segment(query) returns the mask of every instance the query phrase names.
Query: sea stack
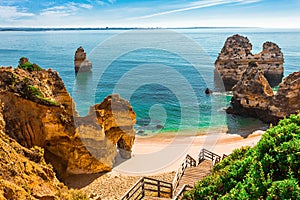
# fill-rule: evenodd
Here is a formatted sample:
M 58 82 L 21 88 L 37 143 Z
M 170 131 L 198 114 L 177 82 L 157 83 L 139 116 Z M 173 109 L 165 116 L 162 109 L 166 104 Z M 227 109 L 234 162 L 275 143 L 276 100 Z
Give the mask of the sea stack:
M 252 54 L 252 45 L 247 37 L 236 34 L 228 38 L 227 39 L 215 63 L 215 80 L 217 79 L 216 77 L 220 77 L 224 86 L 226 91 L 230 91 L 233 87 L 241 78 L 247 67 L 249 62 L 256 62 L 261 70 L 268 81 L 271 87 L 275 87 L 282 81 L 284 69 L 283 66 L 284 61 L 283 54 L 281 50 L 277 44 L 270 42 L 265 42 L 260 53 L 256 54 Z M 218 81 L 215 81 L 217 87 L 222 88 L 218 83 Z
M 80 46 L 76 51 L 75 54 L 74 59 L 74 63 L 75 71 L 76 73 L 80 72 L 84 72 L 91 71 L 92 67 L 92 63 L 87 60 L 85 51 L 84 51 L 83 47 Z
M 256 62 L 250 62 L 249 65 L 238 82 L 233 88 L 233 96 L 231 100 L 231 107 L 227 109 L 227 113 L 258 118 L 263 121 L 267 123 L 277 124 L 279 120 L 292 114 L 296 114 L 300 109 L 300 71 L 291 74 L 282 81 L 279 86 L 278 92 L 273 92 L 273 91 L 263 72 Z

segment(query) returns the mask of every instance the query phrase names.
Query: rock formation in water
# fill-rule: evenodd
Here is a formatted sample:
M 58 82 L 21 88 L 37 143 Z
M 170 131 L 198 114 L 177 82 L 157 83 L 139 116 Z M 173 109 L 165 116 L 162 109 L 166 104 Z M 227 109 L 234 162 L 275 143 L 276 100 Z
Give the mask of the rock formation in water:
M 94 173 L 111 170 L 117 153 L 117 145 L 122 156 L 126 158 L 130 158 L 131 150 L 135 136 L 135 131 L 133 127 L 135 123 L 135 114 L 128 102 L 115 95 L 107 97 L 103 102 L 92 107 L 88 117 L 79 117 L 76 111 L 74 103 L 57 72 L 51 70 L 29 71 L 28 70 L 7 68 L 2 67 L 0 70 L 0 100 L 3 104 L 3 117 L 6 124 L 4 132 L 17 141 L 25 147 L 30 148 L 34 146 L 38 146 L 45 149 L 45 159 L 50 162 L 61 177 L 69 173 L 73 174 Z
M 240 81 L 233 87 L 233 96 L 231 101 L 232 107 L 226 110 L 229 113 L 258 118 L 263 121 L 269 123 L 277 124 L 279 120 L 285 117 L 295 113 L 300 110 L 300 71 L 291 74 L 282 81 L 279 86 L 278 92 L 273 92 L 272 88 L 266 78 L 262 69 L 254 62 L 250 62 L 248 67 L 242 76 Z
M 213 93 L 213 91 L 208 88 L 206 88 L 205 93 L 206 94 L 208 95 Z
M 215 82 L 217 87 L 221 88 L 223 87 L 219 85 L 223 83 L 226 91 L 232 90 L 232 88 L 241 78 L 248 65 L 248 63 L 252 61 L 257 63 L 262 70 L 264 75 L 267 79 L 271 87 L 275 87 L 282 81 L 284 68 L 283 68 L 284 58 L 280 48 L 275 43 L 269 42 L 264 42 L 262 52 L 254 55 L 251 53 L 252 49 L 252 45 L 249 41 L 247 37 L 244 37 L 237 34 L 232 36 L 227 39 L 215 63 Z M 218 81 L 218 76 L 223 82 Z
M 74 63 L 75 71 L 76 73 L 81 72 L 91 71 L 92 67 L 92 63 L 87 60 L 85 51 L 84 50 L 81 46 L 76 50 L 74 58 Z
M 77 191 L 68 190 L 68 188 L 58 181 L 51 166 L 47 165 L 43 157 L 43 149 L 38 147 L 30 149 L 23 147 L 13 139 L 9 137 L 4 133 L 6 124 L 2 114 L 2 102 L 0 105 L 0 199 L 6 199 L 10 200 L 17 199 L 23 199 L 60 200 L 58 199 L 67 200 L 77 197 L 84 197 L 85 195 Z

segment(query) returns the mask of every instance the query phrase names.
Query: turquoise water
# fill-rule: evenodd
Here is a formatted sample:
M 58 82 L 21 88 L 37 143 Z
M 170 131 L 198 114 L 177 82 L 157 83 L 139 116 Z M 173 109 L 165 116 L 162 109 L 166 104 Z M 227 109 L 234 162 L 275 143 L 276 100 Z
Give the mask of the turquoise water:
M 44 68 L 52 68 L 59 72 L 68 90 L 74 98 L 80 115 L 85 115 L 91 105 L 101 102 L 107 95 L 117 92 L 123 97 L 130 101 L 137 115 L 137 129 L 141 134 L 148 133 L 156 133 L 162 131 L 192 130 L 199 129 L 204 131 L 211 127 L 215 129 L 227 127 L 229 132 L 236 133 L 257 129 L 266 126 L 255 119 L 229 116 L 224 112 L 224 108 L 229 105 L 230 94 L 216 91 L 212 96 L 205 95 L 204 91 L 207 87 L 213 89 L 213 73 L 214 63 L 227 37 L 237 33 L 247 36 L 253 45 L 253 53 L 261 52 L 262 44 L 266 41 L 276 42 L 282 49 L 285 59 L 285 76 L 299 70 L 300 56 L 300 30 L 250 29 L 179 29 L 177 30 L 169 30 L 163 34 L 156 30 L 135 31 L 128 37 L 127 32 L 115 30 L 85 31 L 57 31 L 35 32 L 0 32 L 0 65 L 16 67 L 20 56 L 29 57 L 31 62 L 37 63 Z M 85 73 L 75 76 L 73 65 L 74 53 L 78 46 L 83 46 L 87 52 L 89 60 L 93 63 L 93 73 Z M 186 42 L 185 38 L 190 38 L 195 44 Z M 137 41 L 145 41 L 145 43 L 137 43 Z M 197 57 L 196 62 L 190 61 Z M 125 45 L 131 51 L 126 51 Z M 121 53 L 114 55 L 115 52 Z

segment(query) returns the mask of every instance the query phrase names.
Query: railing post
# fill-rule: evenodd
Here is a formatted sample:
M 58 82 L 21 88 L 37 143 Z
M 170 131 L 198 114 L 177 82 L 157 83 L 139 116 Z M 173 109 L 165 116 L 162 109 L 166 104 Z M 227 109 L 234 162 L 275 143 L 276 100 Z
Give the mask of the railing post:
M 173 184 L 171 184 L 170 189 L 170 198 L 173 198 Z
M 158 197 L 160 197 L 160 181 L 158 181 Z
M 143 176 L 142 183 L 142 188 L 141 186 L 142 190 L 142 198 L 145 197 L 145 183 L 144 179 L 145 179 Z

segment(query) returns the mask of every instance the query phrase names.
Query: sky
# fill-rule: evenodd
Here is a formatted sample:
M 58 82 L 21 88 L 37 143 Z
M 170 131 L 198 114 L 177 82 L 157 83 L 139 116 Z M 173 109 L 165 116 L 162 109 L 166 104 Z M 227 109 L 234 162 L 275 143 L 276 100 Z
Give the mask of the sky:
M 145 28 L 154 27 L 163 27 L 167 28 L 178 27 L 252 27 L 275 28 L 300 28 L 300 0 L 74 0 L 70 1 L 64 0 L 0 0 L 0 27 L 94 27 L 141 27 Z

